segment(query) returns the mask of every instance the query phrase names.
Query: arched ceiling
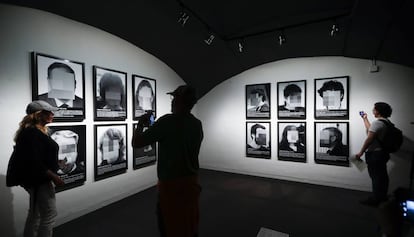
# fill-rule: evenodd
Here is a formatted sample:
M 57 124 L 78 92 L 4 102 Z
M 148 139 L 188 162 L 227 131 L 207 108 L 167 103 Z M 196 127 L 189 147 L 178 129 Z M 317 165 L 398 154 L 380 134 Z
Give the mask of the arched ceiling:
M 414 1 L 410 0 L 226 0 L 139 0 L 126 1 L 104 0 L 99 1 L 79 0 L 0 0 L 0 2 L 34 8 L 57 14 L 99 28 L 124 39 L 150 53 L 170 66 L 187 83 L 195 87 L 201 97 L 221 82 L 250 68 L 266 63 L 289 58 L 319 56 L 342 56 L 385 61 L 414 67 L 414 34 L 413 30 L 414 16 Z M 281 45 L 278 41 L 281 34 L 285 39 Z M 338 30 L 331 30 L 334 24 Z

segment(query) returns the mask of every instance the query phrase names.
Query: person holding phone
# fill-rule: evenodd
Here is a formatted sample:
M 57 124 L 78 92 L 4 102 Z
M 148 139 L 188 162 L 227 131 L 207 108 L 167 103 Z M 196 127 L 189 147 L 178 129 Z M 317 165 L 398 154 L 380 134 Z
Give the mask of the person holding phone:
M 390 158 L 390 156 L 381 146 L 380 140 L 384 138 L 387 128 L 385 123 L 379 120 L 388 120 L 392 113 L 392 109 L 390 105 L 384 102 L 376 102 L 372 111 L 374 116 L 377 120 L 370 123 L 366 113 L 360 110 L 360 114 L 363 120 L 366 130 L 367 136 L 359 152 L 355 156 L 356 159 L 360 159 L 365 153 L 365 160 L 367 164 L 369 175 L 372 181 L 372 188 L 373 196 L 372 196 L 365 200 L 361 201 L 361 204 L 372 206 L 377 206 L 381 203 L 387 200 L 387 195 L 389 183 L 389 179 L 387 169 L 387 163 Z
M 159 199 L 157 208 L 159 225 L 161 236 L 172 237 L 192 237 L 197 236 L 198 232 L 199 212 L 199 198 L 201 190 L 198 179 L 199 162 L 198 157 L 203 137 L 202 123 L 190 112 L 197 101 L 195 91 L 191 86 L 182 85 L 172 92 L 167 93 L 172 96 L 171 107 L 171 113 L 161 117 L 151 126 L 147 126 L 149 125 L 152 113 L 147 113 L 139 118 L 138 124 L 133 136 L 132 145 L 135 148 L 141 148 L 158 141 L 159 146 L 157 167 Z M 149 127 L 144 132 L 143 127 Z

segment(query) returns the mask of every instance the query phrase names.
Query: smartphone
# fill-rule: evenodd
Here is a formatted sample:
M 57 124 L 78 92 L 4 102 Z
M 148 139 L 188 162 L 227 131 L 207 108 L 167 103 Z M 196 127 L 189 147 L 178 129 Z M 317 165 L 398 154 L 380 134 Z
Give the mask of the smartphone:
M 151 114 L 149 120 L 149 125 L 152 126 L 153 125 L 155 121 L 155 117 L 153 113 L 151 111 Z
M 359 114 L 362 118 L 365 114 L 365 112 L 364 111 L 360 111 Z

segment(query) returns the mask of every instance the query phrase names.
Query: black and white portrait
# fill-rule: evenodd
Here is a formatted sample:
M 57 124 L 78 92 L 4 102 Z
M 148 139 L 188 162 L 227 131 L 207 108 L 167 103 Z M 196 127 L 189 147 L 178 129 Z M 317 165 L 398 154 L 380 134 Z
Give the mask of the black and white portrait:
M 57 173 L 65 183 L 64 187 L 57 187 L 57 191 L 63 190 L 83 184 L 86 179 L 86 125 L 77 125 L 75 126 L 50 126 L 50 136 L 59 146 L 58 161 L 59 169 Z
M 54 106 L 59 108 L 59 110 L 55 112 L 55 121 L 82 121 L 85 117 L 84 106 L 85 108 L 84 93 L 84 63 L 72 61 L 38 53 L 32 53 L 33 67 L 33 100 L 43 100 Z
M 117 174 L 122 173 L 127 169 L 127 165 L 126 132 L 126 124 L 112 125 L 95 125 L 95 149 L 95 179 L 99 179 Z
M 271 145 L 270 122 L 246 122 L 246 157 L 253 157 L 271 159 Z
M 348 87 L 349 79 L 348 75 L 343 77 L 337 77 L 329 78 L 315 79 L 315 119 L 348 119 L 349 115 L 348 108 L 348 93 L 349 95 Z
M 133 98 L 134 114 L 133 119 L 136 120 L 141 116 L 147 112 L 151 110 L 155 116 L 156 112 L 156 80 L 136 75 L 132 75 L 133 83 Z
M 127 74 L 119 71 L 93 66 L 94 75 L 94 79 L 95 115 L 95 120 L 126 120 L 127 104 L 127 97 L 126 84 Z
M 277 82 L 278 100 L 278 119 L 306 119 L 306 80 L 301 80 L 303 81 Z
M 349 157 L 348 134 L 348 122 L 315 122 L 315 162 L 325 164 L 332 164 L 336 165 L 349 166 Z
M 306 162 L 306 122 L 278 122 L 278 160 L 296 161 L 301 162 Z
M 254 119 L 259 118 L 270 119 L 270 83 L 265 84 L 246 85 L 246 119 Z
M 155 164 L 156 160 L 156 143 L 154 143 L 141 148 L 133 148 L 133 167 L 134 169 L 138 169 L 149 165 Z M 138 124 L 134 124 L 133 127 L 133 131 L 135 131 Z M 143 131 L 147 130 L 149 128 L 144 126 Z

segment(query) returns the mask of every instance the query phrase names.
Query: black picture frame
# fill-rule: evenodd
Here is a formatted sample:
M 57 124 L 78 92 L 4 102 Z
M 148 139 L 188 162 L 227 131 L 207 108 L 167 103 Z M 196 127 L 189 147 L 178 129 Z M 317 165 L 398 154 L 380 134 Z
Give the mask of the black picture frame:
M 306 80 L 300 80 L 296 81 L 277 82 L 277 100 L 278 108 L 277 106 L 278 119 L 306 119 Z
M 326 120 L 333 119 L 341 119 L 341 120 L 349 118 L 349 76 L 339 76 L 341 77 L 320 78 L 314 79 L 315 85 L 314 102 L 315 100 L 314 113 L 315 119 L 322 119 Z
M 157 144 L 155 141 L 153 144 L 140 148 L 133 148 L 133 168 L 134 170 L 149 166 L 155 164 L 157 160 Z M 133 131 L 135 131 L 137 127 L 137 123 L 133 123 Z M 143 131 L 144 131 L 149 128 L 144 126 Z
M 83 121 L 85 117 L 85 67 L 84 63 L 36 52 L 31 52 L 32 66 L 32 100 L 43 100 L 60 109 L 54 113 L 54 122 L 76 122 Z
M 94 106 L 94 121 L 124 121 L 127 117 L 127 73 L 111 69 L 101 67 L 94 65 L 93 68 L 93 84 Z
M 246 102 L 245 100 L 246 119 L 270 119 L 271 115 L 271 100 L 270 83 L 265 83 L 263 84 L 253 84 L 245 86 L 245 94 Z
M 146 77 L 134 74 L 132 75 L 133 91 L 132 90 L 133 98 L 133 120 L 138 120 L 139 117 L 143 115 L 150 110 L 151 110 L 156 118 L 156 80 L 151 78 Z
M 252 157 L 256 158 L 271 159 L 271 123 L 262 121 L 247 121 L 246 124 L 246 157 Z
M 94 173 L 95 180 L 99 180 L 125 173 L 128 168 L 127 143 L 127 124 L 100 124 L 95 126 L 95 162 L 94 166 L 95 174 Z
M 315 163 L 321 164 L 325 164 L 343 166 L 349 166 L 349 122 L 335 122 L 315 122 L 314 128 L 315 128 L 315 143 L 314 151 Z
M 293 121 L 291 122 L 278 122 L 278 160 L 287 161 L 301 162 L 305 163 L 307 158 L 306 157 L 306 147 L 307 149 L 306 142 L 306 122 L 302 121 Z
M 83 185 L 86 180 L 86 164 L 87 166 L 86 157 L 86 125 L 69 125 L 67 126 L 49 126 L 49 132 L 50 136 L 59 146 L 58 162 L 59 166 L 57 173 L 65 183 L 63 186 L 57 186 L 56 191 L 58 192 L 74 188 Z

